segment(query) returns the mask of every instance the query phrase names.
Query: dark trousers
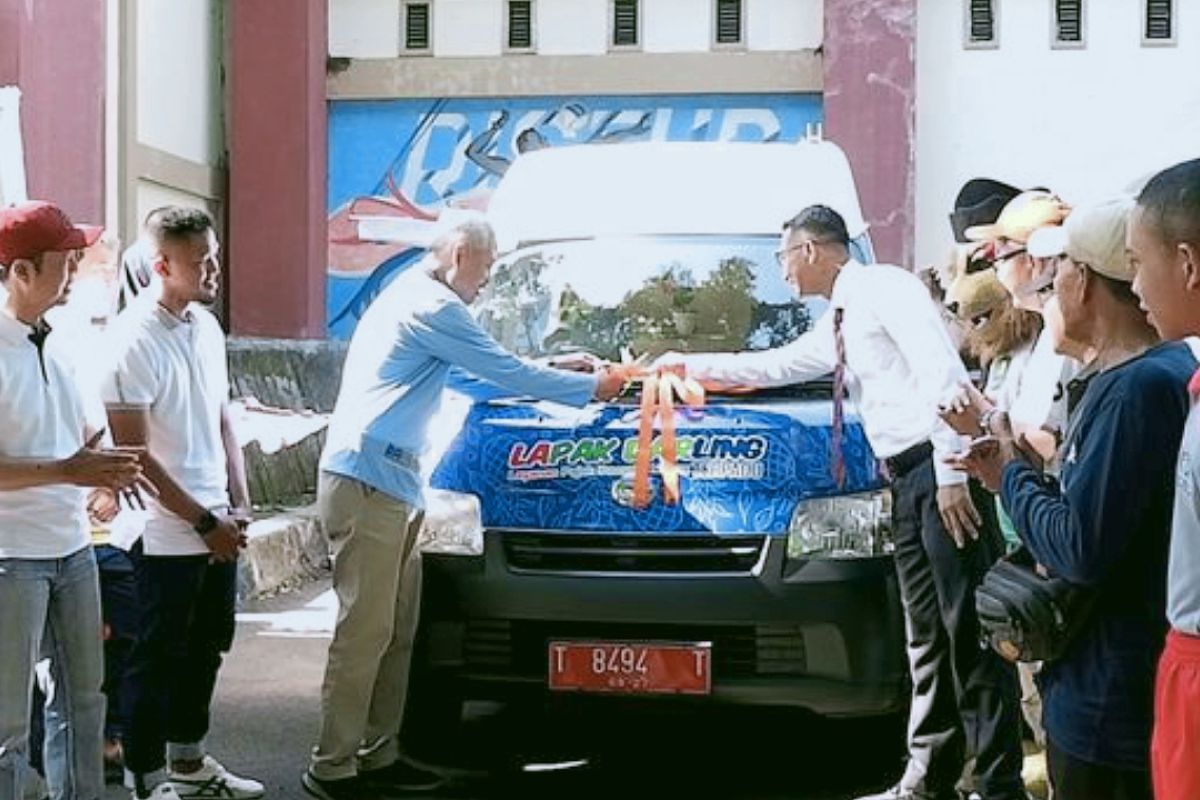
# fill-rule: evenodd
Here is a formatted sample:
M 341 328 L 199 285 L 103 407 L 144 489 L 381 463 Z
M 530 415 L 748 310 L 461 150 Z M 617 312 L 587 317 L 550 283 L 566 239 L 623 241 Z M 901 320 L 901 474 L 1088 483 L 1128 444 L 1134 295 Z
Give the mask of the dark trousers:
M 104 644 L 105 672 L 103 691 L 108 701 L 105 725 L 105 738 L 111 740 L 122 740 L 129 715 L 129 705 L 121 691 L 128 659 L 137 638 L 138 614 L 137 587 L 133 564 L 126 552 L 111 545 L 103 544 L 95 547 L 100 579 L 101 604 L 106 636 Z
M 1047 742 L 1047 763 L 1049 779 L 1056 800 L 1154 800 L 1150 770 L 1126 770 L 1095 764 L 1077 759 L 1056 746 L 1052 740 Z
M 942 523 L 936 502 L 937 488 L 932 459 L 927 457 L 907 472 L 896 476 L 892 482 L 895 561 L 905 613 L 913 693 L 909 724 L 909 765 L 904 784 L 933 798 L 952 797 L 968 754 L 975 757 L 976 788 L 986 800 L 1023 799 L 1019 685 L 1015 669 L 990 650 L 981 648 L 973 593 L 985 573 L 1004 550 L 992 500 L 986 492 L 973 489 L 975 504 L 985 522 L 979 538 L 959 550 Z
M 201 742 L 209 729 L 209 707 L 223 654 L 231 648 L 235 627 L 236 563 L 209 563 L 209 556 L 145 556 L 140 541 L 131 552 L 140 607 L 138 637 L 128 662 L 123 689 L 131 712 L 124 740 L 125 765 L 134 774 L 148 774 L 166 765 L 166 743 L 193 744 Z

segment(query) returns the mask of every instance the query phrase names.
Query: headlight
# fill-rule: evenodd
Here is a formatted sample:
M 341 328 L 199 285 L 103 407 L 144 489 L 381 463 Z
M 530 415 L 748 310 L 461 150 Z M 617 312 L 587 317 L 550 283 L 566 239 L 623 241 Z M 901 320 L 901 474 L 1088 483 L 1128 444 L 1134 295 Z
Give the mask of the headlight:
M 868 557 L 891 553 L 894 548 L 891 538 L 891 496 L 888 490 L 862 494 L 816 499 L 801 502 L 794 513 L 789 529 L 787 553 L 789 558 L 804 559 L 824 558 L 831 559 L 844 559 Z
M 418 545 L 425 552 L 460 555 L 481 555 L 483 551 L 483 535 L 479 500 L 474 495 L 430 489 L 425 494 L 426 510 Z

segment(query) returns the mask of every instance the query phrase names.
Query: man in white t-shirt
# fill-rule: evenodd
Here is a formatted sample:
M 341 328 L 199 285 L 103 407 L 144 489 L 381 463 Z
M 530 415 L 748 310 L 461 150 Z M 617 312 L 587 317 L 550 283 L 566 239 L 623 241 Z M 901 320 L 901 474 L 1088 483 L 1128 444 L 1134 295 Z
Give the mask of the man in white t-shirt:
M 28 773 L 28 738 L 35 662 L 48 655 L 53 685 L 46 711 L 45 767 L 52 797 L 97 800 L 103 795 L 102 749 L 104 708 L 100 602 L 97 567 L 90 543 L 85 487 L 104 487 L 104 492 L 93 491 L 89 504 L 110 519 L 116 509 L 112 491 L 130 487 L 141 475 L 136 454 L 96 450 L 101 434 L 87 428 L 84 402 L 70 369 L 55 351 L 43 314 L 66 299 L 81 250 L 98 239 L 100 228 L 74 226 L 62 211 L 49 203 L 33 202 L 0 210 L 0 276 L 8 296 L 0 312 L 0 470 L 0 798 L 22 798 Z
M 1151 761 L 1155 800 L 1193 800 L 1200 795 L 1200 370 L 1189 385 L 1192 402 L 1178 456 L 1167 584 L 1167 616 L 1171 628 L 1158 666 Z M 1127 244 L 1136 275 L 1133 287 L 1155 328 L 1164 340 L 1185 339 L 1198 359 L 1200 354 L 1200 275 L 1200 158 L 1173 166 L 1152 178 L 1142 190 L 1130 222 Z M 1174 447 L 1174 442 L 1160 442 L 1161 447 Z
M 223 654 L 231 648 L 235 628 L 236 558 L 244 543 L 249 504 L 242 453 L 233 432 L 228 409 L 229 386 L 224 335 L 215 317 L 202 306 L 216 300 L 219 284 L 218 246 L 210 217 L 202 211 L 175 207 L 162 210 L 149 230 L 155 246 L 154 267 L 163 284 L 160 302 L 130 309 L 118 319 L 112 330 L 117 363 L 102 389 L 117 442 L 147 447 L 146 473 L 159 489 L 158 499 L 149 501 L 148 519 L 136 542 L 124 541 L 134 562 L 140 608 L 137 642 L 129 660 L 123 689 L 131 712 L 124 739 L 126 778 L 136 797 L 169 799 L 193 797 L 254 798 L 263 795 L 261 783 L 234 775 L 203 750 L 212 695 Z

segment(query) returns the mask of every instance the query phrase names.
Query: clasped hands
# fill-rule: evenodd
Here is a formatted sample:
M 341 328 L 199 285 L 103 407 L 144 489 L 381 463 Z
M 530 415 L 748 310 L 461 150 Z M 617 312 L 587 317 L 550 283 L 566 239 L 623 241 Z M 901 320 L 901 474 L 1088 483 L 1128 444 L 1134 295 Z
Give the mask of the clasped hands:
M 1008 414 L 999 410 L 971 383 L 962 383 L 957 393 L 937 408 L 939 415 L 956 433 L 972 438 L 967 449 L 944 460 L 950 466 L 975 478 L 993 494 L 999 491 L 1004 468 L 1009 463 L 1018 459 L 1026 461 L 1040 471 L 1044 465 L 1040 455 L 1024 433 L 1015 434 Z

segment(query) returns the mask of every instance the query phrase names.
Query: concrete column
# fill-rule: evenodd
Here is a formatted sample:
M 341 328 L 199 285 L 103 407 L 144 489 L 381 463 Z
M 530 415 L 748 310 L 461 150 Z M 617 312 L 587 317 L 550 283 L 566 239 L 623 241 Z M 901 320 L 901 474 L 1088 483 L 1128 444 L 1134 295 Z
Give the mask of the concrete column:
M 327 45 L 326 0 L 255 0 L 227 4 L 229 99 L 228 131 L 230 152 L 229 241 L 230 324 L 233 335 L 286 338 L 323 338 L 325 333 L 326 209 L 327 183 L 325 69 Z
M 845 149 L 852 166 L 879 260 L 912 268 L 915 234 L 915 70 L 916 0 L 829 0 L 825 3 L 824 80 L 825 135 Z
M 22 90 L 21 114 L 28 196 L 53 201 L 79 222 L 104 222 L 105 40 L 104 3 L 73 0 L 0 0 L 0 85 L 16 85 Z

